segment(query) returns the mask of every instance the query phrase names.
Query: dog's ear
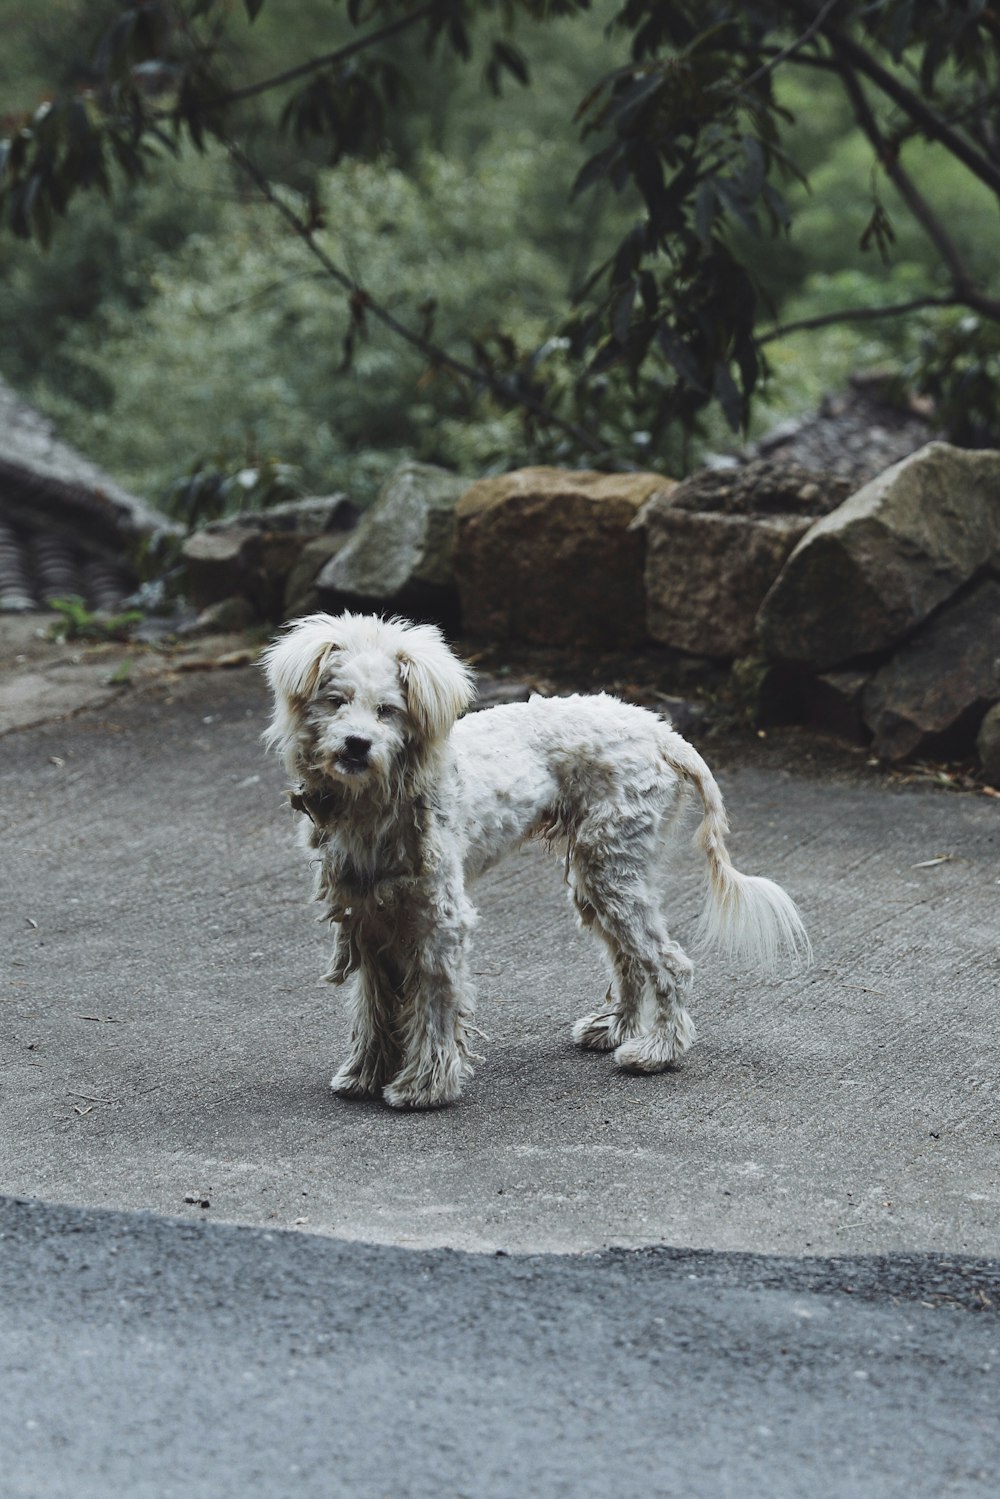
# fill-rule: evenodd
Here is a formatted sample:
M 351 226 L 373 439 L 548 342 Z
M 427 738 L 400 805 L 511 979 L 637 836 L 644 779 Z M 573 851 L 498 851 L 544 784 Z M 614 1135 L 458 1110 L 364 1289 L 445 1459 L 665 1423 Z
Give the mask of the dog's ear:
M 425 740 L 432 741 L 446 736 L 456 720 L 469 705 L 474 694 L 471 670 L 455 656 L 445 642 L 439 630 L 434 625 L 415 625 L 407 627 L 397 655 L 410 714 Z
M 338 617 L 320 613 L 295 621 L 263 652 L 261 662 L 276 702 L 290 707 L 309 700 L 314 693 L 323 669 L 331 653 L 338 648 Z

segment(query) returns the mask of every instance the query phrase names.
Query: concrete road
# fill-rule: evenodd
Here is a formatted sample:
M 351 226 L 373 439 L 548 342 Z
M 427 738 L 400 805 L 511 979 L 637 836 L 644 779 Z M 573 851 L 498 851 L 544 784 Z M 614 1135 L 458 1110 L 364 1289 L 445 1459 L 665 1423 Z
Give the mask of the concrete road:
M 571 922 L 558 863 L 532 848 L 482 882 L 476 962 L 485 1062 L 457 1108 L 416 1117 L 333 1098 L 327 1086 L 347 1030 L 337 992 L 319 983 L 329 939 L 308 905 L 308 873 L 294 843 L 279 772 L 258 747 L 266 706 L 256 674 L 237 670 L 166 679 L 70 718 L 0 736 L 2 1010 L 0 1059 L 0 1495 L 50 1499 L 283 1496 L 515 1499 L 537 1495 L 742 1499 L 991 1496 L 997 1490 L 1000 1125 L 996 1034 L 1000 881 L 998 806 L 990 799 L 788 767 L 788 750 L 747 768 L 708 750 L 730 805 L 739 867 L 776 876 L 802 903 L 817 951 L 814 971 L 771 984 L 712 960 L 700 966 L 694 1008 L 702 1039 L 676 1072 L 634 1079 L 570 1045 L 569 1026 L 607 987 L 601 958 Z M 693 929 L 701 871 L 681 858 L 667 903 L 681 941 Z
M 984 1255 L 1000 1253 L 1000 1092 L 997 1037 L 1000 912 L 1000 807 L 985 797 L 716 764 L 734 824 L 733 853 L 741 868 L 777 877 L 801 902 L 817 951 L 813 972 L 773 983 L 708 960 L 699 970 L 693 1008 L 701 1039 L 677 1071 L 650 1079 L 618 1075 L 607 1056 L 579 1053 L 570 1042 L 570 1022 L 602 999 L 608 980 L 600 951 L 572 922 L 557 860 L 529 848 L 477 887 L 482 917 L 476 951 L 484 1063 L 458 1107 L 417 1117 L 332 1097 L 326 1085 L 344 1048 L 346 1025 L 338 992 L 321 983 L 330 936 L 314 919 L 306 863 L 294 845 L 279 766 L 265 760 L 258 742 L 266 707 L 256 673 L 215 671 L 161 685 L 99 711 L 0 738 L 5 952 L 0 1150 L 0 1184 L 10 1192 L 75 1203 L 288 1227 L 377 1242 L 539 1252 L 650 1244 L 802 1254 L 934 1249 Z M 667 904 L 681 941 L 691 932 L 701 890 L 697 860 L 684 857 Z

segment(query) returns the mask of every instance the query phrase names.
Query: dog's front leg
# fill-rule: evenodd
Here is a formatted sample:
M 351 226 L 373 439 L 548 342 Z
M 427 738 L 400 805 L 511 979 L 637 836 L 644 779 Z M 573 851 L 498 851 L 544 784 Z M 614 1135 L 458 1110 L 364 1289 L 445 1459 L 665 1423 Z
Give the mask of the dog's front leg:
M 403 1005 L 396 1027 L 402 1053 L 402 1067 L 382 1093 L 385 1100 L 391 1107 L 417 1109 L 437 1108 L 459 1099 L 465 1081 L 473 1075 L 467 1032 L 474 1010 L 468 979 L 467 945 L 475 914 L 458 882 L 452 889 L 427 895 L 411 936 L 408 969 L 403 988 Z
M 396 1032 L 398 1002 L 392 977 L 381 963 L 365 953 L 357 957 L 356 987 L 351 1002 L 351 1053 L 331 1081 L 331 1090 L 341 1096 L 358 1098 L 378 1096 L 400 1066 L 401 1054 Z

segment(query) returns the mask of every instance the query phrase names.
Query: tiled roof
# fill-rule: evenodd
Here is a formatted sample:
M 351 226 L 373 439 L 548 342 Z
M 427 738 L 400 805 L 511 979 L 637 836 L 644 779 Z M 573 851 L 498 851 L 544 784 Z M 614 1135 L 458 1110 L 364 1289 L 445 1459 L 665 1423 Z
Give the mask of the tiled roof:
M 71 594 L 82 596 L 91 609 L 113 610 L 138 581 L 130 559 L 137 542 L 157 532 L 175 529 L 172 524 L 119 486 L 111 477 L 56 437 L 51 424 L 0 381 L 0 612 L 43 608 L 49 600 Z

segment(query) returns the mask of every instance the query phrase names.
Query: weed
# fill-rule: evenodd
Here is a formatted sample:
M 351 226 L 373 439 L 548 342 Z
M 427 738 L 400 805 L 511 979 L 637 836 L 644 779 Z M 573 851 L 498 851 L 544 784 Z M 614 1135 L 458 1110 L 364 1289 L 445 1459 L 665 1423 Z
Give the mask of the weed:
M 78 595 L 70 595 L 49 600 L 49 606 L 62 616 L 49 629 L 50 638 L 62 641 L 77 640 L 102 642 L 128 640 L 132 630 L 143 618 L 142 610 L 129 610 L 117 615 L 104 615 L 91 611 L 83 598 Z

